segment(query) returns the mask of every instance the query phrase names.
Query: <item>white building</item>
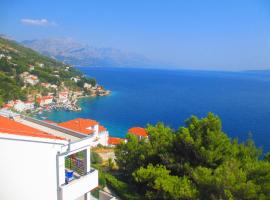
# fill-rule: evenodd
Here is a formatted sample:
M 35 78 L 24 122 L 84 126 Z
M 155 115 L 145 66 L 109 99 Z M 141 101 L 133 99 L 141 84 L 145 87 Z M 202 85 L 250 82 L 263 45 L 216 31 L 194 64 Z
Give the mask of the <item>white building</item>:
M 44 106 L 49 105 L 53 103 L 53 96 L 43 96 L 38 98 L 37 97 L 37 102 L 38 102 L 40 106 Z
M 24 82 L 29 84 L 32 85 L 36 85 L 39 81 L 38 77 L 34 75 L 31 75 L 27 76 L 24 80 Z
M 26 101 L 24 102 L 20 100 L 15 100 L 13 104 L 13 106 L 12 106 L 15 111 L 22 112 L 28 110 L 33 110 L 34 108 L 34 102 L 32 101 Z
M 6 117 L 0 116 L 0 157 L 1 161 L 0 170 L 0 186 L 1 190 L 0 195 L 0 200 L 87 200 L 92 199 L 90 191 L 98 186 L 98 171 L 90 167 L 90 149 L 91 137 L 51 124 L 31 118 L 24 117 L 18 121 L 13 120 Z M 102 193 L 102 199 L 115 199 L 111 196 L 104 197 Z M 76 156 L 80 153 L 80 157 Z
M 68 92 L 66 91 L 64 92 L 59 92 L 58 95 L 58 102 L 60 103 L 64 103 L 68 102 Z
M 4 58 L 6 56 L 4 54 L 0 54 L 0 59 Z
M 29 65 L 29 70 L 32 71 L 35 69 L 34 65 Z
M 80 79 L 79 77 L 71 77 L 71 80 L 75 82 L 76 83 L 81 80 Z
M 123 141 L 124 143 L 127 142 L 126 139 L 122 138 L 114 137 L 109 137 L 108 140 L 108 146 L 110 147 L 114 147 L 122 143 Z
M 148 138 L 148 134 L 145 128 L 139 127 L 133 127 L 129 129 L 128 132 L 128 133 L 133 135 L 137 137 L 139 140 L 146 139 Z
M 24 102 L 25 106 L 25 109 L 28 110 L 33 110 L 35 108 L 34 103 L 33 101 L 26 101 Z
M 20 74 L 20 77 L 23 79 L 24 83 L 32 85 L 36 85 L 39 81 L 38 77 L 34 75 L 30 74 L 28 73 L 30 72 L 22 72 L 24 73 Z
M 85 82 L 83 87 L 88 90 L 92 88 L 92 85 L 87 83 L 86 84 Z
M 50 88 L 56 89 L 57 91 L 58 87 L 58 86 L 54 84 L 52 84 L 51 83 Z
M 42 63 L 37 63 L 38 66 L 42 68 L 44 67 L 44 64 Z
M 59 123 L 58 126 L 64 127 L 85 135 L 88 135 L 91 140 L 91 146 L 94 147 L 98 145 L 108 146 L 109 134 L 106 128 L 98 123 L 97 121 L 89 119 L 78 118 L 65 122 Z
M 13 106 L 14 110 L 15 110 L 19 112 L 21 112 L 25 110 L 26 110 L 26 106 L 25 103 L 20 100 L 16 100 L 14 104 L 14 108 Z

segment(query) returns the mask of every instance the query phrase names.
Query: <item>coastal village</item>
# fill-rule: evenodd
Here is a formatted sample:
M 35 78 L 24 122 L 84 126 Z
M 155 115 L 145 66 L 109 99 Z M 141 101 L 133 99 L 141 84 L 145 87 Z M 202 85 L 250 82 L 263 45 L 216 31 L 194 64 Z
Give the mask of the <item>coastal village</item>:
M 41 82 L 38 76 L 31 73 L 36 67 L 33 65 L 28 65 L 30 72 L 26 71 L 22 72 L 19 76 L 21 80 L 24 84 L 22 89 L 26 89 L 29 87 L 40 87 L 46 89 L 47 93 L 43 95 L 37 91 L 33 91 L 27 95 L 27 100 L 23 101 L 19 99 L 11 100 L 3 104 L 0 114 L 10 118 L 12 116 L 16 113 L 31 116 L 35 114 L 42 114 L 43 111 L 50 111 L 54 109 L 61 110 L 59 109 L 64 109 L 68 111 L 81 111 L 81 109 L 77 103 L 80 98 L 86 97 L 105 96 L 110 94 L 110 90 L 106 90 L 101 86 L 97 84 L 93 86 L 88 83 L 83 83 L 83 90 L 73 90 L 67 87 L 63 81 L 60 86 L 46 82 Z M 92 141 L 91 146 L 95 147 L 99 145 L 106 147 L 112 147 L 126 141 L 122 138 L 110 137 L 107 129 L 94 120 L 88 119 L 75 119 L 57 124 L 57 123 L 41 117 L 45 123 L 47 123 L 70 129 L 86 135 L 91 135 Z M 140 139 L 147 136 L 146 132 L 143 128 L 137 127 L 132 127 L 128 132 L 135 135 Z M 76 83 L 81 79 L 80 75 L 75 77 L 71 77 L 70 80 Z M 38 67 L 44 68 L 44 63 L 37 63 Z M 0 54 L 0 59 L 5 58 L 5 54 Z M 68 71 L 71 67 L 66 67 L 64 71 Z M 57 77 L 58 70 L 53 71 Z M 12 57 L 8 57 L 8 60 L 12 60 Z
M 28 65 L 30 72 L 26 71 L 22 72 L 19 76 L 24 85 L 22 86 L 22 90 L 27 90 L 32 89 L 28 93 L 25 101 L 18 99 L 10 100 L 4 104 L 3 104 L 2 108 L 6 109 L 10 109 L 17 112 L 24 113 L 42 113 L 43 110 L 49 111 L 53 109 L 64 109 L 70 111 L 80 111 L 81 109 L 77 104 L 78 99 L 81 98 L 86 97 L 105 96 L 110 94 L 110 90 L 106 90 L 101 86 L 96 84 L 94 86 L 88 83 L 84 83 L 82 89 L 72 89 L 66 86 L 64 82 L 61 82 L 59 86 L 48 82 L 42 82 L 37 75 L 32 74 L 31 71 L 36 68 L 32 65 Z M 77 83 L 82 79 L 79 75 L 75 77 L 71 77 L 70 81 Z M 37 63 L 38 67 L 44 68 L 44 63 Z M 59 77 L 57 69 L 53 72 L 55 77 Z M 35 88 L 40 88 L 47 95 L 44 95 Z M 5 54 L 0 54 L 0 59 L 6 58 Z M 8 56 L 8 60 L 12 60 L 12 56 Z M 70 67 L 66 67 L 64 71 L 68 71 Z
M 1 81 L 0 88 L 0 106 L 13 111 L 28 115 L 40 113 L 46 110 L 49 111 L 53 109 L 64 109 L 70 111 L 80 111 L 81 109 L 77 103 L 79 98 L 87 97 L 104 96 L 109 95 L 110 91 L 97 84 L 94 78 L 86 77 L 78 70 L 71 66 L 48 57 L 43 56 L 12 41 L 0 38 L 0 77 Z
M 43 110 L 44 111 L 50 111 L 53 109 L 64 109 L 68 111 L 80 111 L 81 109 L 77 103 L 78 99 L 86 97 L 105 96 L 110 94 L 110 91 L 104 90 L 102 86 L 89 87 L 89 84 L 85 83 L 86 84 L 85 88 L 92 94 L 90 95 L 85 94 L 84 91 L 73 91 L 65 87 L 61 90 L 59 90 L 58 86 L 48 83 L 40 83 L 40 86 L 47 88 L 51 88 L 55 90 L 55 92 L 49 92 L 46 96 L 39 93 L 33 95 L 33 94 L 28 95 L 26 102 L 19 99 L 11 100 L 4 104 L 1 108 L 10 109 L 18 112 L 31 113 L 37 113 L 41 114 Z M 38 83 L 38 78 L 32 75 L 28 75 L 24 80 L 29 84 L 33 84 Z
M 80 118 L 60 123 L 53 122 L 42 116 L 43 111 L 61 110 L 63 109 L 67 111 L 82 111 L 77 101 L 81 98 L 86 98 L 100 96 L 107 96 L 112 92 L 105 89 L 101 85 L 84 82 L 81 88 L 75 88 L 70 87 L 63 81 L 59 84 L 55 84 L 42 81 L 40 77 L 34 73 L 32 73 L 36 68 L 41 69 L 46 69 L 46 64 L 40 62 L 36 62 L 33 64 L 27 64 L 27 70 L 19 74 L 19 79 L 23 84 L 21 88 L 23 90 L 27 90 L 26 100 L 16 99 L 5 102 L 0 110 L 0 116 L 11 118 L 15 115 L 21 116 L 35 117 L 40 116 L 39 118 L 45 123 L 46 123 L 72 130 L 82 134 L 88 135 L 92 137 L 91 147 L 103 146 L 104 147 L 114 147 L 122 142 L 126 142 L 126 138 L 110 137 L 108 130 L 97 121 L 90 119 L 84 119 Z M 145 129 L 140 127 L 133 127 L 128 130 L 128 132 L 136 136 L 140 139 L 147 137 Z M 12 62 L 13 58 L 9 53 L 13 51 L 18 52 L 10 47 L 9 49 L 0 54 L 0 62 L 2 58 L 10 64 L 16 66 L 16 64 Z M 69 77 L 70 82 L 76 84 L 85 77 L 82 75 Z M 53 73 L 53 77 L 60 78 L 60 70 L 54 69 Z M 63 70 L 66 72 L 72 71 L 72 66 L 65 66 Z

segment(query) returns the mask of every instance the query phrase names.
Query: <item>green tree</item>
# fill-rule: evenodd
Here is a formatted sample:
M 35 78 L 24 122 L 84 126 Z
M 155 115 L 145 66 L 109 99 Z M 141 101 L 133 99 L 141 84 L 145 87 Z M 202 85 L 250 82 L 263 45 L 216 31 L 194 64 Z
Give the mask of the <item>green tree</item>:
M 147 168 L 142 168 L 142 167 L 133 173 L 133 176 L 136 182 L 137 182 L 144 186 L 143 188 L 146 188 L 146 195 L 147 199 L 179 199 L 179 200 L 183 199 L 187 200 L 188 199 L 195 199 L 197 195 L 197 191 L 190 180 L 186 176 L 182 177 L 174 176 L 170 175 L 170 171 L 163 166 L 159 165 L 154 167 L 151 163 Z
M 214 200 L 221 199 L 270 199 L 270 169 L 269 154 L 267 154 L 262 161 L 260 158 L 262 150 L 256 147 L 251 138 L 244 142 L 240 143 L 236 140 L 231 140 L 222 130 L 221 122 L 219 118 L 210 112 L 206 117 L 200 119 L 193 116 L 186 121 L 186 125 L 175 131 L 161 123 L 154 126 L 150 125 L 147 126 L 148 139 L 138 140 L 138 138 L 132 135 L 127 135 L 127 143 L 123 143 L 116 148 L 116 161 L 120 170 L 127 179 L 130 184 L 136 185 L 137 189 L 143 192 L 148 199 L 210 199 Z
M 119 144 L 115 150 L 116 160 L 117 163 L 120 168 L 124 173 L 124 175 L 130 176 L 134 170 L 135 170 L 139 167 L 145 165 L 146 156 L 144 155 L 147 155 L 147 150 L 148 149 L 144 148 L 145 141 L 144 139 L 139 141 L 137 137 L 133 135 L 129 134 L 128 133 L 127 138 L 128 142 L 125 144 L 123 143 Z
M 0 107 L 3 106 L 4 102 L 3 98 L 2 97 L 1 95 L 0 98 Z
M 249 180 L 247 176 L 247 171 L 241 167 L 241 165 L 239 161 L 233 159 L 225 162 L 215 169 L 212 169 L 200 166 L 196 168 L 193 172 L 193 179 L 198 187 L 200 191 L 200 198 L 203 199 L 255 199 L 260 191 L 260 186 L 256 185 L 253 181 Z
M 268 153 L 264 156 L 264 160 L 270 162 L 270 153 Z
M 180 161 L 182 159 L 189 162 L 193 166 L 201 165 L 215 168 L 224 161 L 227 157 L 231 155 L 231 144 L 229 139 L 226 134 L 222 132 L 222 127 L 220 119 L 212 113 L 209 113 L 206 118 L 198 119 L 197 117 L 193 116 L 186 121 L 186 126 L 179 129 L 176 140 L 175 147 L 179 153 L 174 156 L 179 157 Z

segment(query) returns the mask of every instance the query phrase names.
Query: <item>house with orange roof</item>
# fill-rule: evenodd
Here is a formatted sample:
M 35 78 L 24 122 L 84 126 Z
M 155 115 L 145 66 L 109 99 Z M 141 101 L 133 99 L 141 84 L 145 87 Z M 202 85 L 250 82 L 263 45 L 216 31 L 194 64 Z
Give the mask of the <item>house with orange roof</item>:
M 99 124 L 100 123 L 94 120 L 81 118 L 77 118 L 66 122 L 59 123 L 58 126 L 73 130 L 81 134 L 87 135 L 92 139 L 91 146 L 94 147 L 98 145 L 108 146 L 109 133 L 105 127 Z
M 30 72 L 22 72 L 24 73 L 20 74 L 20 76 L 23 80 L 25 84 L 36 85 L 39 81 L 38 77 L 29 73 Z
M 133 127 L 129 129 L 128 132 L 130 134 L 134 135 L 138 137 L 138 139 L 148 138 L 148 134 L 145 129 L 146 128 L 138 127 Z
M 109 137 L 108 142 L 108 146 L 113 147 L 115 147 L 117 145 L 122 144 L 120 143 L 125 142 L 125 139 L 116 137 Z
M 40 97 L 37 98 L 37 101 L 40 106 L 45 106 L 53 103 L 53 96 L 49 95 L 48 96 L 44 96 Z
M 7 103 L 2 106 L 2 107 L 6 109 L 11 109 L 13 106 L 13 104 Z
M 91 168 L 90 157 L 90 148 L 92 140 L 91 134 L 85 134 L 50 123 L 25 116 L 14 120 L 9 117 L 0 113 L 0 157 L 1 161 L 0 170 L 0 187 L 4 188 L 0 193 L 0 199 L 7 200 L 16 200 L 20 199 L 35 200 L 88 200 L 93 199 L 90 192 L 94 189 L 98 187 L 98 170 Z M 106 199 L 114 199 L 110 194 Z M 91 130 L 85 132 L 90 133 Z

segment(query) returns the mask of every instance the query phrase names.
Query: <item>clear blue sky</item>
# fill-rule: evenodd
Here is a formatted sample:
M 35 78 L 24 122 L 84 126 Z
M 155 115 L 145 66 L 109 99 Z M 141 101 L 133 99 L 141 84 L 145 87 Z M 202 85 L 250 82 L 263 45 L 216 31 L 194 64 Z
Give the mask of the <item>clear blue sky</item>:
M 136 0 L 132 1 L 126 0 L 54 0 L 39 1 L 35 0 L 0 0 L 0 33 L 7 34 L 19 40 L 54 37 L 71 37 L 78 41 L 99 47 L 111 47 L 142 54 L 153 59 L 168 62 L 180 67 L 194 69 L 240 70 L 247 69 L 270 69 L 270 0 L 169 0 Z

